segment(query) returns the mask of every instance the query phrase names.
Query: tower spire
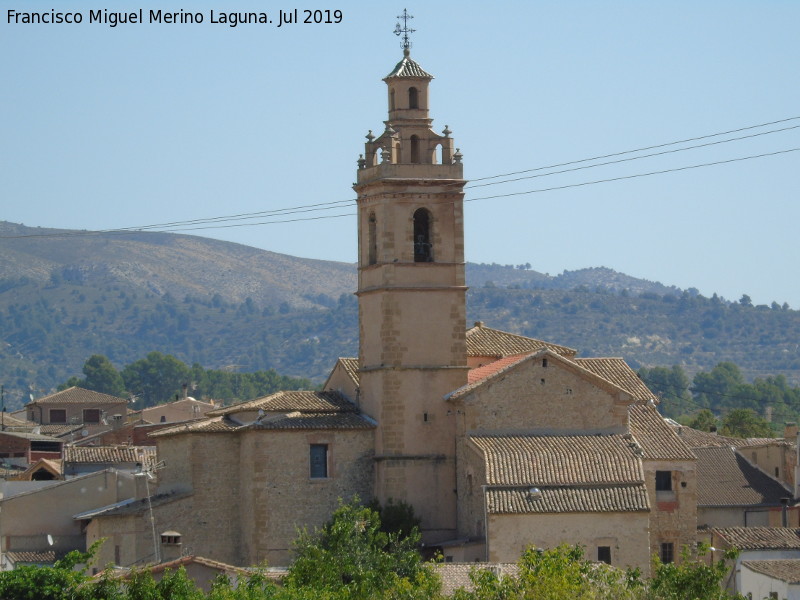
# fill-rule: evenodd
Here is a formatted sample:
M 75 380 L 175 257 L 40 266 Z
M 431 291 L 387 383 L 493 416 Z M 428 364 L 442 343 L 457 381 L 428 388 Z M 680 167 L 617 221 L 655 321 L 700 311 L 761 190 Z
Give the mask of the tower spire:
M 414 33 L 416 29 L 408 28 L 408 20 L 413 19 L 413 15 L 410 15 L 404 7 L 402 15 L 398 15 L 397 19 L 403 21 L 402 29 L 399 21 L 398 21 L 394 30 L 395 35 L 400 36 L 402 35 L 402 41 L 401 46 L 403 49 L 406 56 L 410 54 L 411 41 L 410 40 L 409 34 Z

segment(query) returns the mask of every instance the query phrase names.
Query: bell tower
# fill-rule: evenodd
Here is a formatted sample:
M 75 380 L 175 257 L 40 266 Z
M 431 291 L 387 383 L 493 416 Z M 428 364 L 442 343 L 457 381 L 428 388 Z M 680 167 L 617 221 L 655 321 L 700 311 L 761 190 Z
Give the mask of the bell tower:
M 355 190 L 357 194 L 359 250 L 358 264 L 360 408 L 377 421 L 375 460 L 375 495 L 383 504 L 390 499 L 408 501 L 422 520 L 423 539 L 429 544 L 456 537 L 455 417 L 443 396 L 467 383 L 463 201 L 463 166 L 447 125 L 440 135 L 433 130 L 429 110 L 429 85 L 433 77 L 411 58 L 407 38 L 402 59 L 386 77 L 389 109 L 384 131 L 376 137 L 369 131 L 364 153 L 359 159 Z

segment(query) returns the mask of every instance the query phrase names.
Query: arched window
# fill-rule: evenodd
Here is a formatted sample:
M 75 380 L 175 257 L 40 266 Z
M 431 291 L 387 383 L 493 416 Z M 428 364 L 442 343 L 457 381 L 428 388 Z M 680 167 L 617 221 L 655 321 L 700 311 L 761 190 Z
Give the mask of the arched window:
M 409 109 L 419 109 L 418 96 L 418 91 L 416 87 L 410 87 L 408 91 L 409 99 Z
M 416 164 L 420 164 L 420 142 L 418 136 L 412 135 L 410 138 L 410 162 Z
M 431 238 L 431 228 L 432 220 L 430 212 L 426 209 L 420 208 L 413 214 L 414 246 L 414 262 L 433 262 L 433 256 Z
M 377 260 L 377 246 L 376 217 L 374 213 L 370 213 L 368 220 L 368 264 L 371 265 L 376 264 Z
M 394 88 L 390 88 L 390 110 L 393 111 L 395 110 L 395 92 Z

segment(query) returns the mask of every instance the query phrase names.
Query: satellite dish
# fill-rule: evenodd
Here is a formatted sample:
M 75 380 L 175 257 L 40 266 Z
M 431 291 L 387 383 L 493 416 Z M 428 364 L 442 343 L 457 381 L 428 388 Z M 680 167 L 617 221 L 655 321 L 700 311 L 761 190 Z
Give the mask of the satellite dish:
M 30 400 L 33 401 L 34 401 L 34 396 L 31 392 L 29 395 Z
M 81 436 L 86 437 L 87 437 L 89 433 L 88 430 L 85 429 L 81 431 Z
M 52 535 L 48 534 L 47 534 L 46 538 L 49 545 L 52 546 L 53 546 L 54 542 Z

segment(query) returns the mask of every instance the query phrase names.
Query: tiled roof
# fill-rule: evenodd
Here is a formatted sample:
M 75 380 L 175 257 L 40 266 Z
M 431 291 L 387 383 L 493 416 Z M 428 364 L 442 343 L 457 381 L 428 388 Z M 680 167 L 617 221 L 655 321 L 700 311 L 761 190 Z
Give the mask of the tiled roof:
M 371 429 L 375 427 L 375 423 L 357 413 L 352 412 L 338 413 L 309 413 L 293 412 L 271 419 L 266 419 L 245 427 L 252 429 L 290 430 L 295 429 Z
M 359 367 L 358 358 L 351 358 L 341 357 L 338 359 L 338 363 L 341 364 L 345 371 L 355 384 L 358 385 L 359 381 L 359 372 L 358 374 Z
M 111 517 L 138 514 L 142 514 L 149 511 L 151 506 L 156 507 L 166 504 L 191 496 L 192 492 L 171 492 L 151 495 L 149 502 L 147 497 L 139 499 L 130 498 L 111 505 L 76 514 L 72 518 L 76 520 L 83 520 L 101 517 Z
M 644 402 L 657 401 L 656 397 L 639 377 L 622 358 L 573 358 L 575 363 L 613 383 L 627 392 L 637 400 Z
M 357 411 L 356 407 L 341 394 L 334 391 L 280 391 L 264 397 L 211 411 L 206 413 L 208 417 L 260 410 L 267 412 L 280 412 L 295 411 L 321 413 L 326 412 L 340 412 Z
M 645 459 L 686 460 L 695 460 L 695 456 L 689 448 L 657 411 L 656 407 L 648 404 L 632 404 L 628 410 L 630 431 L 643 450 Z
M 693 451 L 698 458 L 697 468 L 698 506 L 748 506 L 757 505 L 780 506 L 780 498 L 792 496 L 790 492 L 780 483 L 763 472 L 729 447 L 714 447 L 712 448 L 694 448 Z
M 476 383 L 524 359 L 529 354 L 521 354 L 517 355 L 513 355 L 496 360 L 480 367 L 473 368 L 468 371 L 468 385 Z
M 2 424 L 5 429 L 25 429 L 27 430 L 35 428 L 37 424 L 33 422 L 17 418 L 9 414 L 4 412 L 2 415 Z
M 15 438 L 24 439 L 30 441 L 62 442 L 62 440 L 50 435 L 46 435 L 42 433 L 24 432 L 17 432 L 6 431 L 0 432 L 3 435 Z
M 680 438 L 691 448 L 714 447 L 738 447 L 744 440 L 737 438 L 733 438 L 720 435 L 695 429 L 675 423 L 672 427 Z
M 535 488 L 537 492 L 532 495 L 530 487 L 504 488 L 489 488 L 486 492 L 486 510 L 491 514 L 567 513 L 592 512 L 632 512 L 649 511 L 650 507 L 646 488 L 643 483 L 629 485 L 550 487 L 544 486 Z
M 229 573 L 246 574 L 251 573 L 246 569 L 218 561 L 194 555 L 189 555 L 167 562 L 163 562 L 148 568 L 151 573 L 161 572 L 168 569 L 175 570 L 183 566 L 191 564 L 198 564 L 210 568 L 215 569 Z
M 474 570 L 489 570 L 497 576 L 505 576 L 516 577 L 519 572 L 519 568 L 517 564 L 513 563 L 456 563 L 436 563 L 433 567 L 435 571 L 439 576 L 442 583 L 441 594 L 444 596 L 452 596 L 456 590 L 461 589 L 470 592 L 475 590 L 470 578 L 470 573 Z
M 36 405 L 42 403 L 64 403 L 97 404 L 117 404 L 115 403 L 127 404 L 127 400 L 110 395 L 88 390 L 78 387 L 71 387 L 67 389 L 38 399 L 31 402 L 26 406 Z
M 153 461 L 156 455 L 156 448 L 152 446 L 67 446 L 64 451 L 64 461 L 70 463 L 132 463 L 141 462 L 143 465 Z
M 409 77 L 418 78 L 433 79 L 433 75 L 430 74 L 423 70 L 419 64 L 408 56 L 405 56 L 384 79 L 399 77 Z
M 190 432 L 193 433 L 223 433 L 232 432 L 242 428 L 242 425 L 235 423 L 223 416 L 218 416 L 194 421 L 189 421 L 152 432 L 147 436 L 152 438 Z
M 713 528 L 712 532 L 723 538 L 731 546 L 741 550 L 778 550 L 791 549 L 800 550 L 800 529 L 776 527 L 730 527 L 728 528 Z
M 632 446 L 633 442 L 618 435 L 604 436 L 490 436 L 473 435 L 469 438 L 483 453 L 486 469 L 486 481 L 488 485 L 516 485 L 554 486 L 579 484 L 642 483 L 644 479 L 641 463 Z
M 743 561 L 742 565 L 753 571 L 757 572 L 772 578 L 792 584 L 796 584 L 800 583 L 800 559 L 775 559 L 773 560 L 763 560 Z
M 78 432 L 84 429 L 83 424 L 45 424 L 38 426 L 41 434 L 60 438 L 74 432 Z
M 512 355 L 527 354 L 541 350 L 546 348 L 557 354 L 567 357 L 574 357 L 577 351 L 568 347 L 552 344 L 539 340 L 486 327 L 480 323 L 466 331 L 467 352 L 468 356 L 488 356 L 503 357 Z
M 21 563 L 51 564 L 56 561 L 56 553 L 52 550 L 48 550 L 44 551 L 14 551 L 6 552 L 7 559 L 16 564 Z

